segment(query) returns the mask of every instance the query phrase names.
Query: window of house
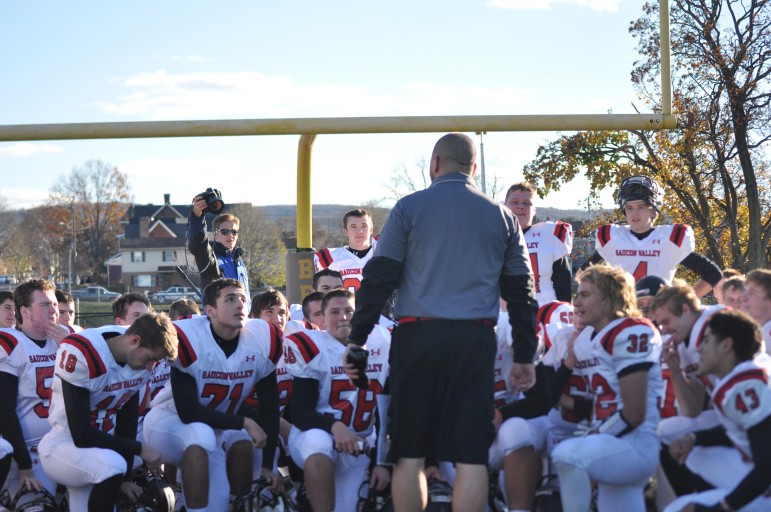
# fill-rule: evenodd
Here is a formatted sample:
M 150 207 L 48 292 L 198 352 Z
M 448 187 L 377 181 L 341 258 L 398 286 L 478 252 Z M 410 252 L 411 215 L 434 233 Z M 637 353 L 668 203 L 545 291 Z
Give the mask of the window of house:
M 169 250 L 164 250 L 163 253 L 163 262 L 171 262 L 175 261 L 176 257 L 175 251 Z
M 152 274 L 141 274 L 139 275 L 132 275 L 132 285 L 135 287 L 156 287 L 156 275 Z
M 145 252 L 143 251 L 132 251 L 131 254 L 131 261 L 134 262 L 144 262 L 145 260 Z

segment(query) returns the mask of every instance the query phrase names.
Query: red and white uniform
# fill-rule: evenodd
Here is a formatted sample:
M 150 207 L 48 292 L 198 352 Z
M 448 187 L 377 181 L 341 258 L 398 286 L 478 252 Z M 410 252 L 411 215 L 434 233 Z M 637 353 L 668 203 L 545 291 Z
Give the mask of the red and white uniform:
M 351 384 L 345 374 L 342 364 L 346 346 L 325 331 L 308 331 L 294 333 L 285 339 L 284 357 L 290 374 L 295 378 L 313 379 L 318 381 L 318 397 L 315 410 L 345 424 L 361 441 L 370 440 L 370 446 L 374 446 L 374 420 L 377 413 L 377 396 L 381 393 L 389 373 L 390 331 L 380 326 L 376 326 L 365 343 L 369 353 L 366 373 L 369 378 L 368 389 L 359 389 Z M 361 453 L 358 457 L 334 450 L 333 435 L 320 428 L 313 428 L 303 431 L 292 425 L 288 441 L 289 452 L 293 460 L 301 469 L 309 457 L 320 453 L 332 460 L 335 470 L 335 510 L 342 511 L 355 510 L 358 499 L 358 490 L 370 459 Z
M 345 424 L 358 436 L 365 438 L 370 435 L 374 427 L 374 410 L 376 406 L 376 397 L 382 390 L 389 372 L 388 356 L 390 348 L 390 334 L 386 329 L 376 326 L 366 343 L 369 354 L 367 373 L 370 381 L 368 390 L 362 390 L 351 385 L 342 368 L 342 356 L 346 346 L 341 343 L 325 331 L 306 331 L 293 334 L 286 338 L 284 356 L 289 374 L 296 378 L 307 378 L 319 380 L 319 395 L 315 411 L 328 415 Z
M 60 324 L 62 325 L 66 328 L 67 328 L 70 333 L 71 334 L 78 333 L 84 330 L 84 328 L 78 325 L 73 325 L 71 326 L 67 324 Z
M 675 391 L 669 379 L 670 368 L 662 369 L 663 385 L 661 407 L 661 421 L 657 431 L 663 443 L 667 444 L 688 433 L 716 426 L 717 422 L 714 410 L 710 409 L 703 411 L 696 417 L 687 417 L 679 414 L 679 405 L 676 400 Z M 701 342 L 709 318 L 716 312 L 726 307 L 723 305 L 702 306 L 700 315 L 694 324 L 687 340 L 677 344 L 681 370 L 688 378 L 701 381 L 708 390 L 712 389 L 715 377 L 711 375 L 703 376 L 699 374 L 700 356 L 697 349 Z
M 277 328 L 262 320 L 252 319 L 247 321 L 241 331 L 236 351 L 228 357 L 219 349 L 211 331 L 209 320 L 205 317 L 195 317 L 190 319 L 174 321 L 179 339 L 178 358 L 170 365 L 195 379 L 199 396 L 199 402 L 221 412 L 236 413 L 254 385 L 265 377 L 274 372 L 281 353 L 281 335 Z M 165 386 L 151 402 L 152 408 L 158 408 L 176 412 L 171 386 Z
M 546 221 L 532 225 L 523 235 L 528 249 L 531 265 L 535 279 L 537 302 L 542 305 L 550 301 L 556 300 L 556 295 L 552 281 L 552 269 L 554 262 L 571 253 L 573 240 L 572 227 L 570 223 Z
M 771 387 L 768 376 L 771 369 L 771 360 L 766 354 L 760 354 L 753 360 L 740 363 L 728 374 L 717 381 L 711 395 L 719 422 L 735 447 L 715 447 L 695 446 L 686 460 L 686 466 L 716 489 L 678 498 L 666 510 L 680 510 L 690 503 L 698 503 L 708 505 L 717 503 L 733 491 L 754 467 L 747 431 L 756 426 L 771 415 Z M 744 511 L 771 511 L 771 497 L 764 493 L 740 509 Z
M 354 292 L 359 288 L 362 277 L 362 271 L 365 265 L 373 256 L 377 242 L 377 238 L 373 238 L 371 248 L 364 257 L 360 258 L 352 253 L 347 247 L 330 248 L 326 248 L 314 254 L 314 263 L 315 271 L 317 272 L 326 268 L 340 272 L 343 278 L 343 288 L 347 289 Z
M 596 229 L 596 251 L 609 265 L 619 267 L 633 275 L 635 282 L 648 275 L 655 275 L 670 283 L 674 277 L 677 267 L 681 261 L 695 250 L 695 237 L 692 227 L 681 224 L 655 226 L 648 236 L 641 240 L 636 237 L 628 226 L 609 224 Z
M 572 327 L 573 319 L 573 306 L 569 303 L 555 300 L 547 303 L 540 306 L 536 316 L 537 322 L 537 333 L 544 352 L 548 351 L 552 345 L 552 337 L 560 330 Z
M 573 347 L 577 362 L 565 386 L 563 393 L 571 397 L 590 401 L 594 399 L 590 386 L 591 378 L 595 368 L 599 363 L 599 359 L 593 355 L 592 337 L 594 330 L 590 327 L 586 327 L 578 335 L 574 343 Z M 548 413 L 549 427 L 549 451 L 562 440 L 574 437 L 580 419 L 576 412 L 563 408 L 558 405 Z M 571 327 L 559 330 L 552 338 L 553 343 L 544 355 L 542 361 L 546 365 L 558 369 L 567 357 L 569 339 L 576 328 Z
M 771 354 L 771 319 L 761 327 L 763 339 L 766 346 L 761 348 L 764 349 L 767 354 Z
M 124 334 L 127 328 L 116 326 L 107 326 L 102 328 L 90 329 L 67 337 L 62 343 L 57 354 L 57 361 L 53 386 L 53 396 L 50 411 L 50 422 L 53 428 L 59 428 L 69 432 L 65 407 L 62 396 L 62 381 L 66 381 L 75 386 L 89 390 L 91 418 L 92 425 L 111 435 L 114 431 L 117 411 L 135 394 L 145 387 L 150 381 L 152 373 L 147 369 L 135 370 L 126 364 L 122 365 L 115 360 L 103 336 L 104 333 L 113 333 Z
M 16 410 L 25 442 L 31 447 L 36 446 L 42 437 L 50 430 L 51 426 L 48 421 L 55 362 L 58 346 L 53 339 L 47 338 L 44 346 L 40 347 L 22 332 L 15 329 L 0 329 L 0 370 L 18 378 L 18 390 Z
M 20 331 L 13 328 L 0 330 L 0 370 L 18 378 L 16 412 L 31 461 L 35 476 L 47 490 L 55 494 L 56 484 L 43 470 L 39 462 L 38 444 L 44 435 L 50 431 L 51 427 L 48 420 L 51 402 L 51 388 L 54 376 L 56 353 L 58 346 L 54 340 L 47 338 L 42 348 Z M 5 483 L 12 495 L 16 493 L 19 483 L 18 464 L 13 460 L 10 472 Z
M 44 468 L 55 480 L 69 488 L 71 510 L 85 510 L 92 485 L 126 472 L 127 466 L 124 457 L 114 450 L 94 447 L 77 448 L 71 436 L 63 394 L 62 381 L 89 391 L 89 407 L 92 427 L 114 436 L 118 411 L 137 393 L 147 385 L 151 378 L 151 371 L 144 369 L 136 370 L 125 364 L 119 364 L 113 356 L 104 335 L 123 335 L 127 328 L 118 326 L 105 326 L 71 335 L 63 340 L 57 354 L 49 421 L 53 428 L 41 441 L 39 449 Z
M 178 358 L 169 365 L 195 379 L 199 404 L 223 413 L 236 414 L 257 383 L 274 372 L 282 351 L 281 333 L 277 327 L 259 319 L 249 319 L 241 330 L 235 351 L 227 357 L 212 335 L 209 319 L 201 315 L 191 318 L 174 322 L 178 336 Z M 226 467 L 226 453 L 235 443 L 251 440 L 244 429 L 218 429 L 197 421 L 186 424 L 179 419 L 173 396 L 173 385 L 166 385 L 151 402 L 151 408 L 144 421 L 143 435 L 146 443 L 160 452 L 165 461 L 179 465 L 187 447 L 196 446 L 207 452 L 210 478 L 208 504 L 209 510 L 227 510 L 230 490 Z M 255 467 L 262 465 L 261 450 L 256 453 Z
M 598 428 L 605 420 L 622 421 L 612 415 L 625 407 L 621 394 L 619 373 L 630 367 L 642 364 L 650 365 L 646 370 L 647 385 L 645 418 L 640 425 L 620 437 L 604 433 L 600 433 L 563 440 L 552 450 L 552 458 L 559 475 L 563 494 L 571 497 L 568 510 L 589 510 L 591 502 L 591 480 L 598 485 L 598 510 L 645 510 L 643 487 L 658 465 L 659 441 L 655 434 L 659 416 L 657 403 L 661 387 L 661 370 L 659 364 L 661 349 L 661 338 L 659 332 L 646 318 L 621 318 L 611 321 L 591 339 L 591 352 L 598 363 L 592 369 L 588 384 L 594 398 L 594 407 L 591 424 Z

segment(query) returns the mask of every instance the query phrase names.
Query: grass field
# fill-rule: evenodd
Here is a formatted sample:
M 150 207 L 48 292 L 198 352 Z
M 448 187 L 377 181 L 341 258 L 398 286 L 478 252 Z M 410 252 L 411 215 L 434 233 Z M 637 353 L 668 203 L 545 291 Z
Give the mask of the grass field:
M 114 317 L 112 311 L 112 304 L 109 302 L 95 302 L 83 300 L 76 300 L 76 313 L 75 323 L 85 328 L 97 327 L 114 324 Z M 153 304 L 154 311 L 163 312 L 168 312 L 169 304 Z

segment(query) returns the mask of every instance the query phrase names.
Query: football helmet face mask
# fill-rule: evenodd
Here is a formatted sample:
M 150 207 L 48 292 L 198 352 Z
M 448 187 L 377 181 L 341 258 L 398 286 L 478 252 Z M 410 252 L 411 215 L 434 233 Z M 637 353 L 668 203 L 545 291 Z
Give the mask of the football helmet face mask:
M 626 203 L 629 201 L 641 200 L 653 208 L 660 213 L 663 203 L 664 194 L 663 190 L 657 182 L 651 178 L 646 176 L 632 176 L 623 181 L 618 191 L 617 200 L 620 209 L 623 211 Z
M 359 498 L 357 505 L 356 512 L 393 512 L 393 507 L 391 497 L 390 487 L 383 491 L 378 491 L 373 488 L 368 488 L 367 482 L 363 482 L 360 486 L 358 494 Z M 365 489 L 368 489 L 365 494 Z
M 134 482 L 142 488 L 142 493 L 136 502 L 131 502 L 126 495 L 122 493 L 116 504 L 116 510 L 119 512 L 174 512 L 176 501 L 176 496 L 172 487 L 164 480 L 151 475 L 141 474 L 140 476 L 136 471 L 133 476 Z
M 291 510 L 282 494 L 277 494 L 269 489 L 270 483 L 267 479 L 262 478 L 253 482 L 251 491 L 237 497 L 232 504 L 231 512 L 283 512 Z
M 50 492 L 43 488 L 39 491 L 31 490 L 25 487 L 21 487 L 11 503 L 10 510 L 14 512 L 58 512 L 59 508 L 54 497 Z

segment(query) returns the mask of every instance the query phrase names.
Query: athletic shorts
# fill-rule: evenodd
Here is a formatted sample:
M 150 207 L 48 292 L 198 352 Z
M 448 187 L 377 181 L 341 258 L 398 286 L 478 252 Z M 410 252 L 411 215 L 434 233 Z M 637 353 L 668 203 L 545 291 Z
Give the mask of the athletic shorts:
M 389 459 L 430 457 L 439 460 L 470 464 L 488 464 L 488 452 L 495 435 L 493 423 L 494 409 L 494 360 L 497 348 L 494 327 L 490 324 L 472 321 L 430 320 L 404 323 L 394 328 L 390 354 L 392 399 L 389 411 L 389 433 L 391 440 Z

